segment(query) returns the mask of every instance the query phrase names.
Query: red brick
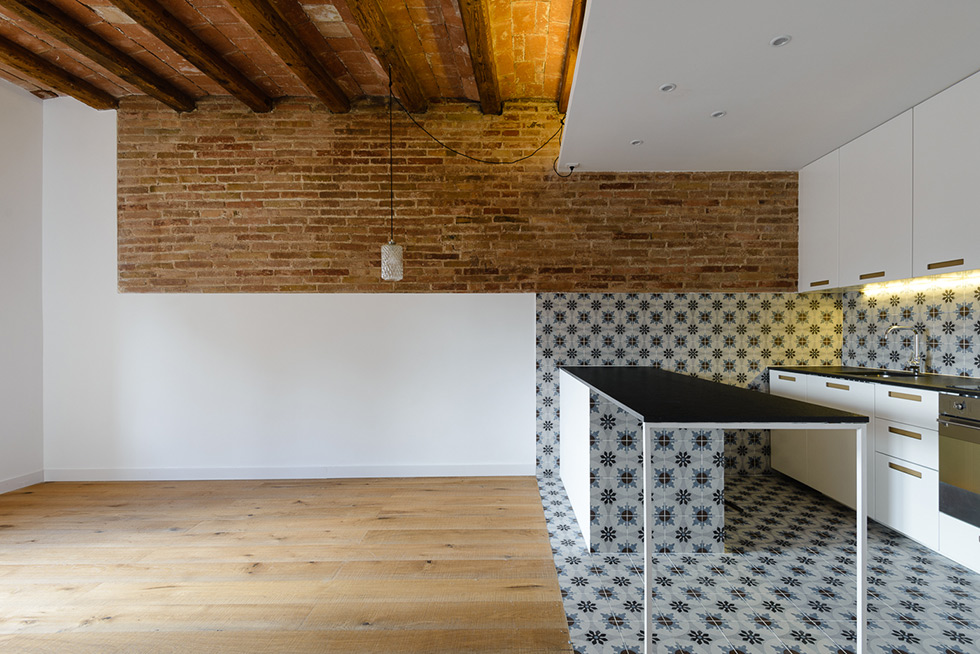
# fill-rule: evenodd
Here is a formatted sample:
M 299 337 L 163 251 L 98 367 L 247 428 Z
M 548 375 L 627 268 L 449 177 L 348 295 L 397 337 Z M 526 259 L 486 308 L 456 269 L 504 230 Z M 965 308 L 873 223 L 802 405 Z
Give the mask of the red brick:
M 797 225 L 795 173 L 747 173 L 577 174 L 562 180 L 551 171 L 558 144 L 554 141 L 526 162 L 509 166 L 481 164 L 445 152 L 400 115 L 395 116 L 395 239 L 406 247 L 406 276 L 402 283 L 380 281 L 380 247 L 388 238 L 387 113 L 379 103 L 362 103 L 347 115 L 332 115 L 308 100 L 286 99 L 270 114 L 252 114 L 230 99 L 207 98 L 194 113 L 178 115 L 145 98 L 126 98 L 119 113 L 119 288 L 128 292 L 444 292 L 791 290 L 795 281 Z M 484 116 L 470 103 L 436 102 L 419 122 L 459 150 L 494 159 L 521 157 L 551 136 L 558 124 L 553 102 L 507 102 L 503 116 Z

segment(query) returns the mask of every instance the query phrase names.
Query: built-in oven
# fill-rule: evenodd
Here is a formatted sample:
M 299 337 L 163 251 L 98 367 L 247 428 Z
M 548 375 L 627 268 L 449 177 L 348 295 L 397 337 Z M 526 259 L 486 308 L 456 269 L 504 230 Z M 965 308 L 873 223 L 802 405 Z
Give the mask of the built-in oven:
M 941 512 L 980 528 L 980 398 L 947 394 L 940 394 L 939 409 L 939 508 Z
M 963 396 L 941 393 L 939 399 L 939 470 L 940 550 L 945 554 L 975 569 L 980 557 L 980 397 Z

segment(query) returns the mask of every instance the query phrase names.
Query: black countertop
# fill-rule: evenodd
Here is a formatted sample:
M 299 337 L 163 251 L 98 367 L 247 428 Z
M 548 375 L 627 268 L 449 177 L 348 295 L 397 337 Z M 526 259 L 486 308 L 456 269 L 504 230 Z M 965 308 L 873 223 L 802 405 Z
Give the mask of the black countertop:
M 663 424 L 717 425 L 721 427 L 737 428 L 741 425 L 757 426 L 766 423 L 825 423 L 858 424 L 868 422 L 868 417 L 816 405 L 650 367 L 595 367 L 572 366 L 560 368 L 617 404 L 637 415 L 645 422 Z
M 769 370 L 776 370 L 806 374 L 848 379 L 856 381 L 862 381 L 927 390 L 956 393 L 964 395 L 980 396 L 980 379 L 966 377 L 932 374 L 927 373 L 913 376 L 902 375 L 902 371 L 898 371 L 896 376 L 867 376 L 868 372 L 887 372 L 883 370 L 867 368 L 839 366 L 813 366 L 805 367 L 783 366 L 771 366 Z

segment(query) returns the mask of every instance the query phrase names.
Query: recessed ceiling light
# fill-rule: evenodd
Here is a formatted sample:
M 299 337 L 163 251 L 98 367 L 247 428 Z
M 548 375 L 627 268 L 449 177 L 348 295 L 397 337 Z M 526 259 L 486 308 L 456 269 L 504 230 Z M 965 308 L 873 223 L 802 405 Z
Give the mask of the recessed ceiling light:
M 719 111 L 712 112 L 710 115 L 713 118 L 719 118 L 723 117 L 727 115 L 726 111 L 719 110 Z
M 644 141 L 639 139 L 635 139 L 631 141 L 630 140 L 630 145 L 635 146 L 643 145 Z
M 673 83 L 667 83 L 659 87 L 660 91 L 667 93 L 674 91 L 677 87 L 677 85 Z
M 781 47 L 789 43 L 793 38 L 789 35 L 780 35 L 770 40 L 770 45 L 773 47 Z

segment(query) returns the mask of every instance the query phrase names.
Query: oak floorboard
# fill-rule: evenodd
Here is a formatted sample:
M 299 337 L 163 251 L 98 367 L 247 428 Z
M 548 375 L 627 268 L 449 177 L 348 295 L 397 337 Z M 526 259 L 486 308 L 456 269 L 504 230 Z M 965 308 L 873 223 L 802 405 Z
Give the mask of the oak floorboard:
M 553 652 L 572 653 L 571 647 L 556 649 L 555 642 L 567 637 L 567 630 L 553 629 L 496 629 L 410 630 L 250 631 L 239 634 L 224 632 L 140 632 L 136 638 L 131 632 L 90 632 L 80 633 L 0 636 L 0 651 L 40 654 L 130 654 L 134 652 L 160 654 L 224 654 L 230 652 L 257 654 L 347 654 L 355 653 L 392 654 L 442 653 L 465 654 L 549 654 Z
M 0 652 L 7 653 L 250 653 L 517 653 L 572 653 L 537 486 L 534 478 L 475 478 L 46 483 L 0 495 Z

